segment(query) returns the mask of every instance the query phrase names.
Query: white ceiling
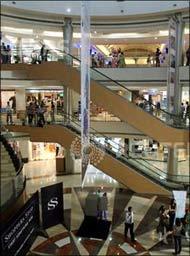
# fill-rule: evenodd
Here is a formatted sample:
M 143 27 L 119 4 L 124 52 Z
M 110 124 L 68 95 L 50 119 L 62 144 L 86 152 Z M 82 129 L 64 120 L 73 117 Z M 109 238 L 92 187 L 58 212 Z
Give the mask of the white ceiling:
M 189 1 L 124 1 L 120 2 L 116 1 L 88 1 L 90 14 L 92 16 L 124 16 L 131 15 L 156 13 L 160 12 L 176 10 L 185 8 L 189 8 Z M 1 5 L 14 7 L 15 8 L 48 13 L 68 15 L 74 15 L 78 16 L 80 13 L 81 1 L 1 1 Z M 15 4 L 12 3 L 15 2 Z M 123 12 L 120 11 L 123 10 Z

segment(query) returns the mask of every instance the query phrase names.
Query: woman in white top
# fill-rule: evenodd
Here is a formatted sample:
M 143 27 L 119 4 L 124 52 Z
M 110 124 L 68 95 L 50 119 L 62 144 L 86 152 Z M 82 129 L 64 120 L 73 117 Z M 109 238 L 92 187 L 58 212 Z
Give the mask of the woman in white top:
M 126 213 L 125 220 L 125 228 L 124 233 L 125 237 L 127 237 L 128 229 L 130 230 L 131 242 L 135 242 L 134 231 L 134 215 L 132 209 L 132 207 L 128 207 L 128 209 Z

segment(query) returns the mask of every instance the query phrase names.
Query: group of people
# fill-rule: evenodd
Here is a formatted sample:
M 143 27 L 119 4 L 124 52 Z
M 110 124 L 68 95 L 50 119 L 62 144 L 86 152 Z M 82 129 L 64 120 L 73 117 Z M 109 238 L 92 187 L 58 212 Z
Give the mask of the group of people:
M 10 45 L 5 45 L 4 41 L 3 43 L 2 41 L 0 55 L 1 60 L 1 64 L 10 64 L 11 62 L 11 50 Z
M 117 50 L 112 49 L 112 52 L 108 55 L 110 56 L 106 57 L 99 53 L 97 54 L 95 51 L 92 55 L 91 53 L 91 65 L 92 67 L 101 68 L 106 68 L 104 67 L 113 68 L 122 68 L 126 67 L 125 60 L 125 56 L 124 52 L 122 52 L 120 48 Z
M 175 254 L 180 254 L 182 248 L 181 247 L 181 239 L 183 234 L 188 240 L 189 238 L 190 224 L 190 214 L 188 209 L 187 208 L 183 218 L 176 218 L 176 212 L 177 206 L 174 198 L 171 201 L 168 209 L 163 205 L 160 207 L 159 212 L 159 223 L 157 227 L 157 232 L 159 235 L 159 241 L 163 240 L 164 244 L 168 244 L 167 239 L 168 235 L 173 235 L 175 251 L 174 255 Z
M 50 116 L 50 122 L 54 123 L 55 121 L 55 105 L 53 100 L 51 100 L 51 102 L 50 106 L 47 106 L 44 101 L 45 100 L 40 101 L 37 101 L 36 98 L 34 101 L 30 101 L 27 103 L 26 112 L 28 120 L 28 123 L 30 126 L 34 124 L 40 127 L 42 127 L 45 125 L 46 121 L 44 115 L 47 111 Z

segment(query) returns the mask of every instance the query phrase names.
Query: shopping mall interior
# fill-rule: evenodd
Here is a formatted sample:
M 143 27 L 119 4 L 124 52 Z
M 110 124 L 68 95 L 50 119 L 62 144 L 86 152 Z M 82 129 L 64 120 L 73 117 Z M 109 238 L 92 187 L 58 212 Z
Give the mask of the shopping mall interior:
M 46 256 L 63 255 L 190 255 L 190 210 L 189 199 L 190 195 L 189 148 L 190 100 L 189 84 L 190 60 L 189 1 L 118 1 L 1 1 L 1 95 L 0 99 L 1 121 L 1 190 L 0 211 L 1 231 L 0 248 L 3 256 L 42 255 Z

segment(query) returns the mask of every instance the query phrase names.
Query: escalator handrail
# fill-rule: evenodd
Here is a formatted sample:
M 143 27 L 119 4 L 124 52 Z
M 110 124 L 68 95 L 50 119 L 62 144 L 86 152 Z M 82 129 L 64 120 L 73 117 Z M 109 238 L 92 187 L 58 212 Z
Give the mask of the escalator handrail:
M 130 159 L 131 159 L 136 162 L 140 164 L 140 166 L 142 165 L 150 170 L 160 177 L 161 175 L 161 174 L 165 176 L 166 174 L 168 178 L 168 173 L 161 170 L 157 167 L 153 165 L 152 165 L 146 160 L 142 158 L 141 159 L 143 162 L 143 163 L 138 161 L 139 160 L 130 156 L 126 158 L 124 155 L 121 154 L 121 157 L 127 160 L 127 158 Z M 106 149 L 106 152 L 109 151 L 106 147 L 106 145 L 103 145 L 97 141 L 94 141 L 92 138 L 93 142 L 97 145 L 98 144 L 102 150 L 102 146 L 105 150 Z M 96 132 L 96 134 L 100 135 L 102 137 L 106 138 L 110 140 L 105 134 L 101 133 L 100 133 L 96 130 L 92 128 L 89 128 Z M 80 124 L 74 121 L 69 117 L 69 118 L 67 117 L 69 121 L 73 122 L 74 123 L 79 127 L 81 128 Z M 189 178 L 188 177 L 190 176 L 182 175 L 169 175 L 173 177 L 180 176 Z M 119 146 L 119 147 L 121 151 L 121 147 L 124 148 L 124 147 L 114 141 L 111 141 L 115 144 Z M 152 170 L 151 167 L 159 171 L 160 173 L 160 174 Z M 144 164 L 144 162 L 146 163 L 150 166 L 148 167 Z M 68 114 L 67 116 L 72 116 Z M 75 130 L 75 127 L 71 127 L 74 128 Z M 133 152 L 128 151 L 131 153 Z M 116 157 L 117 159 L 119 158 L 117 157 Z M 111 149 L 110 152 L 112 151 Z M 67 125 L 66 127 L 68 127 Z M 170 179 L 166 179 L 168 180 Z
M 137 98 L 138 97 L 139 97 L 145 101 L 150 105 L 154 106 L 156 109 L 156 105 L 151 102 L 145 98 L 141 95 L 139 95 L 135 92 L 134 92 L 131 90 L 127 88 L 123 85 L 122 84 L 106 75 L 95 68 L 93 67 L 91 67 L 89 68 L 100 74 L 106 78 L 110 80 L 121 87 L 128 91 L 132 93 L 133 92 Z M 66 52 L 59 49 L 55 49 L 58 51 L 60 51 L 60 52 L 69 56 L 73 59 L 78 60 L 76 61 L 80 62 L 82 61 L 69 53 L 66 53 Z M 167 111 L 163 109 L 161 109 L 159 110 L 170 116 L 176 117 L 180 118 L 180 115 L 174 114 Z M 154 117 L 156 118 L 155 115 Z
M 183 184 L 181 183 L 183 182 L 179 182 L 179 185 L 178 182 L 168 179 L 168 177 L 167 176 L 167 180 L 163 180 L 165 179 L 163 176 L 163 179 L 160 179 L 160 175 L 154 171 L 153 171 L 150 169 L 152 173 L 156 174 L 157 177 L 154 176 L 147 173 L 140 169 L 139 170 L 139 165 L 138 167 L 134 165 L 127 161 L 126 162 L 126 157 L 124 163 L 133 168 L 138 172 L 140 171 L 140 173 L 148 178 L 149 178 L 155 182 L 163 185 L 166 186 L 171 189 L 172 188 L 178 189 L 182 189 Z M 122 158 L 117 158 L 111 151 L 106 150 L 105 152 L 109 154 L 117 160 L 118 160 L 123 163 Z M 79 131 L 75 128 L 77 127 L 69 126 L 71 125 L 66 125 L 65 127 L 77 133 L 78 135 Z M 101 150 L 102 149 L 102 145 L 100 143 L 96 142 L 94 142 L 95 144 L 95 146 L 99 145 Z M 167 183 L 170 182 L 170 184 Z M 176 187 L 177 185 L 178 187 L 178 188 Z M 178 186 L 181 185 L 180 187 Z M 142 166 L 142 163 L 141 164 Z

